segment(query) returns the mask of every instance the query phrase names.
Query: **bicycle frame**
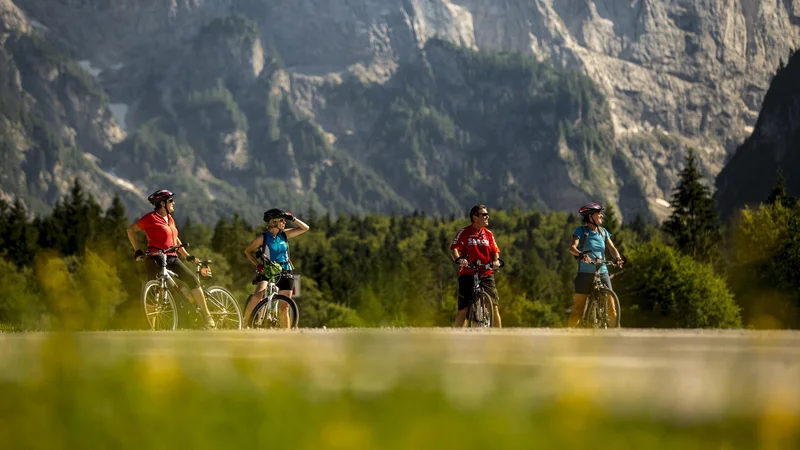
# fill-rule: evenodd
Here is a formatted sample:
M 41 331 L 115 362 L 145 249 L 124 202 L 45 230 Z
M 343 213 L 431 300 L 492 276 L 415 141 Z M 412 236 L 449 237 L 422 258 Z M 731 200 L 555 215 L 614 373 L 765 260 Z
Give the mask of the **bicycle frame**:
M 164 250 L 159 249 L 157 252 L 145 252 L 146 256 L 158 257 L 161 261 L 160 271 L 156 276 L 156 281 L 160 282 L 161 292 L 166 292 L 170 287 L 182 297 L 182 301 L 177 302 L 176 306 L 197 315 L 196 319 L 200 318 L 199 311 L 199 307 L 193 303 L 191 301 L 178 286 L 178 282 L 175 281 L 175 278 L 179 278 L 176 272 L 167 269 L 167 253 L 172 252 L 184 247 L 185 243 L 179 246 L 174 246 Z M 187 307 L 194 304 L 195 308 Z
M 474 269 L 473 278 L 473 299 L 477 299 L 480 294 L 485 292 L 482 287 L 480 282 L 481 278 L 480 273 L 481 269 L 486 270 L 492 269 L 492 264 L 481 264 L 479 260 L 475 260 L 472 264 L 468 264 L 466 268 Z M 476 317 L 476 308 L 474 308 L 476 301 L 468 308 L 467 317 L 475 316 L 475 322 L 482 323 L 486 323 L 486 318 Z M 490 305 L 488 305 L 488 310 L 484 312 L 490 315 L 494 315 L 494 302 L 490 300 Z M 504 260 L 497 258 L 500 264 L 497 269 L 504 267 Z M 466 259 L 466 256 L 461 256 L 453 261 L 458 264 L 461 259 Z
M 177 288 L 177 283 L 172 276 L 176 278 L 179 276 L 174 272 L 168 269 L 167 268 L 167 253 L 176 250 L 182 246 L 174 247 L 164 250 L 159 250 L 155 252 L 146 252 L 146 256 L 157 257 L 161 260 L 160 273 L 157 274 L 155 279 L 161 282 L 162 289 L 169 287 Z
M 267 307 L 262 309 L 263 313 L 256 319 L 259 323 L 263 322 L 265 313 L 268 312 L 276 317 L 277 317 L 278 313 L 278 302 L 273 303 L 273 299 L 279 292 L 279 290 L 276 283 L 275 283 L 270 279 L 266 280 L 267 284 L 265 291 L 266 293 L 259 302 L 266 300 L 267 302 Z
M 605 284 L 601 277 L 600 269 L 604 266 L 613 267 L 621 267 L 618 263 L 607 261 L 599 258 L 591 261 L 591 264 L 595 264 L 595 269 L 592 288 L 587 296 L 587 299 L 584 303 L 584 308 L 581 315 L 581 322 L 585 324 L 587 313 L 593 305 L 602 317 L 607 317 L 606 302 L 598 302 L 597 295 L 594 295 L 602 289 L 612 289 Z M 609 274 L 609 278 L 614 275 Z

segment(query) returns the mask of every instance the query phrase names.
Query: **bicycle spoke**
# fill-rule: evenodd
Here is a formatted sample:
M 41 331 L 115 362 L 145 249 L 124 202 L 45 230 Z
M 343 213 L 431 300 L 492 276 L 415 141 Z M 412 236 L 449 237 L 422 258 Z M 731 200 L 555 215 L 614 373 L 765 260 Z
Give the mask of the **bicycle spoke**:
M 177 324 L 177 313 L 174 302 L 166 291 L 162 291 L 158 283 L 147 284 L 143 293 L 143 298 L 145 317 L 149 327 L 153 330 L 170 329 L 175 329 Z
M 212 294 L 207 296 L 206 295 L 206 300 L 209 307 L 213 306 L 219 309 L 225 309 L 225 307 L 223 303 L 219 301 Z
M 242 317 L 240 309 L 236 300 L 229 292 L 219 287 L 212 287 L 205 291 L 206 300 L 209 311 L 217 325 L 217 329 L 240 329 L 242 326 Z

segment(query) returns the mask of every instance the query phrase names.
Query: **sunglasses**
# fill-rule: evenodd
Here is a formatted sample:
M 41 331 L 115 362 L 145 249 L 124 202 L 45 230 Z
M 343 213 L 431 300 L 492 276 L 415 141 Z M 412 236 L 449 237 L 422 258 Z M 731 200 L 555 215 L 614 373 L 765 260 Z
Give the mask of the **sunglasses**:
M 168 199 L 167 202 L 170 203 L 175 203 L 174 199 Z
M 478 213 L 480 214 L 476 214 L 476 216 L 488 217 L 489 215 L 489 213 Z

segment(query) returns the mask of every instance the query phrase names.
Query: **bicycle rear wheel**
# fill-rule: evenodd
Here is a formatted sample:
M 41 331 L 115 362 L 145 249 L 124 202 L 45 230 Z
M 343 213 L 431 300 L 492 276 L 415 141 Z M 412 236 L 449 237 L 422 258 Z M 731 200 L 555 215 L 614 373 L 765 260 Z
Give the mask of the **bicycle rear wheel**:
M 143 291 L 143 304 L 147 321 L 152 330 L 176 330 L 178 325 L 178 314 L 175 302 L 169 290 L 165 289 L 162 291 L 160 281 L 152 280 L 145 284 Z
M 491 300 L 486 292 L 481 291 L 476 294 L 476 299 L 469 308 L 467 315 L 469 327 L 478 327 L 489 328 L 493 326 L 493 313 Z
M 252 329 L 261 328 L 265 329 L 274 328 L 297 328 L 299 321 L 299 313 L 298 308 L 294 300 L 281 294 L 277 294 L 272 297 L 271 305 L 267 299 L 261 300 L 253 310 L 248 320 L 248 324 Z
M 216 325 L 216 329 L 241 329 L 243 326 L 242 313 L 239 304 L 231 293 L 225 288 L 218 286 L 211 286 L 205 290 L 206 302 L 210 313 Z

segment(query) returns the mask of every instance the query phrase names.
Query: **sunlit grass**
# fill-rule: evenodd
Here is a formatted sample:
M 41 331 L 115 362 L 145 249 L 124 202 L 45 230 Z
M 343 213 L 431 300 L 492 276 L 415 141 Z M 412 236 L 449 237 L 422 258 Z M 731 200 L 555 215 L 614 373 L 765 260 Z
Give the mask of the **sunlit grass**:
M 796 381 L 797 361 L 782 362 L 783 370 L 771 370 L 764 347 L 734 352 L 735 341 L 714 358 L 693 356 L 680 342 L 662 344 L 655 339 L 627 347 L 626 354 L 620 354 L 626 338 L 598 338 L 563 334 L 556 337 L 434 331 L 404 332 L 223 332 L 43 334 L 0 334 L 0 449 L 58 449 L 295 448 L 299 449 L 516 448 L 791 448 L 800 444 L 800 428 Z

